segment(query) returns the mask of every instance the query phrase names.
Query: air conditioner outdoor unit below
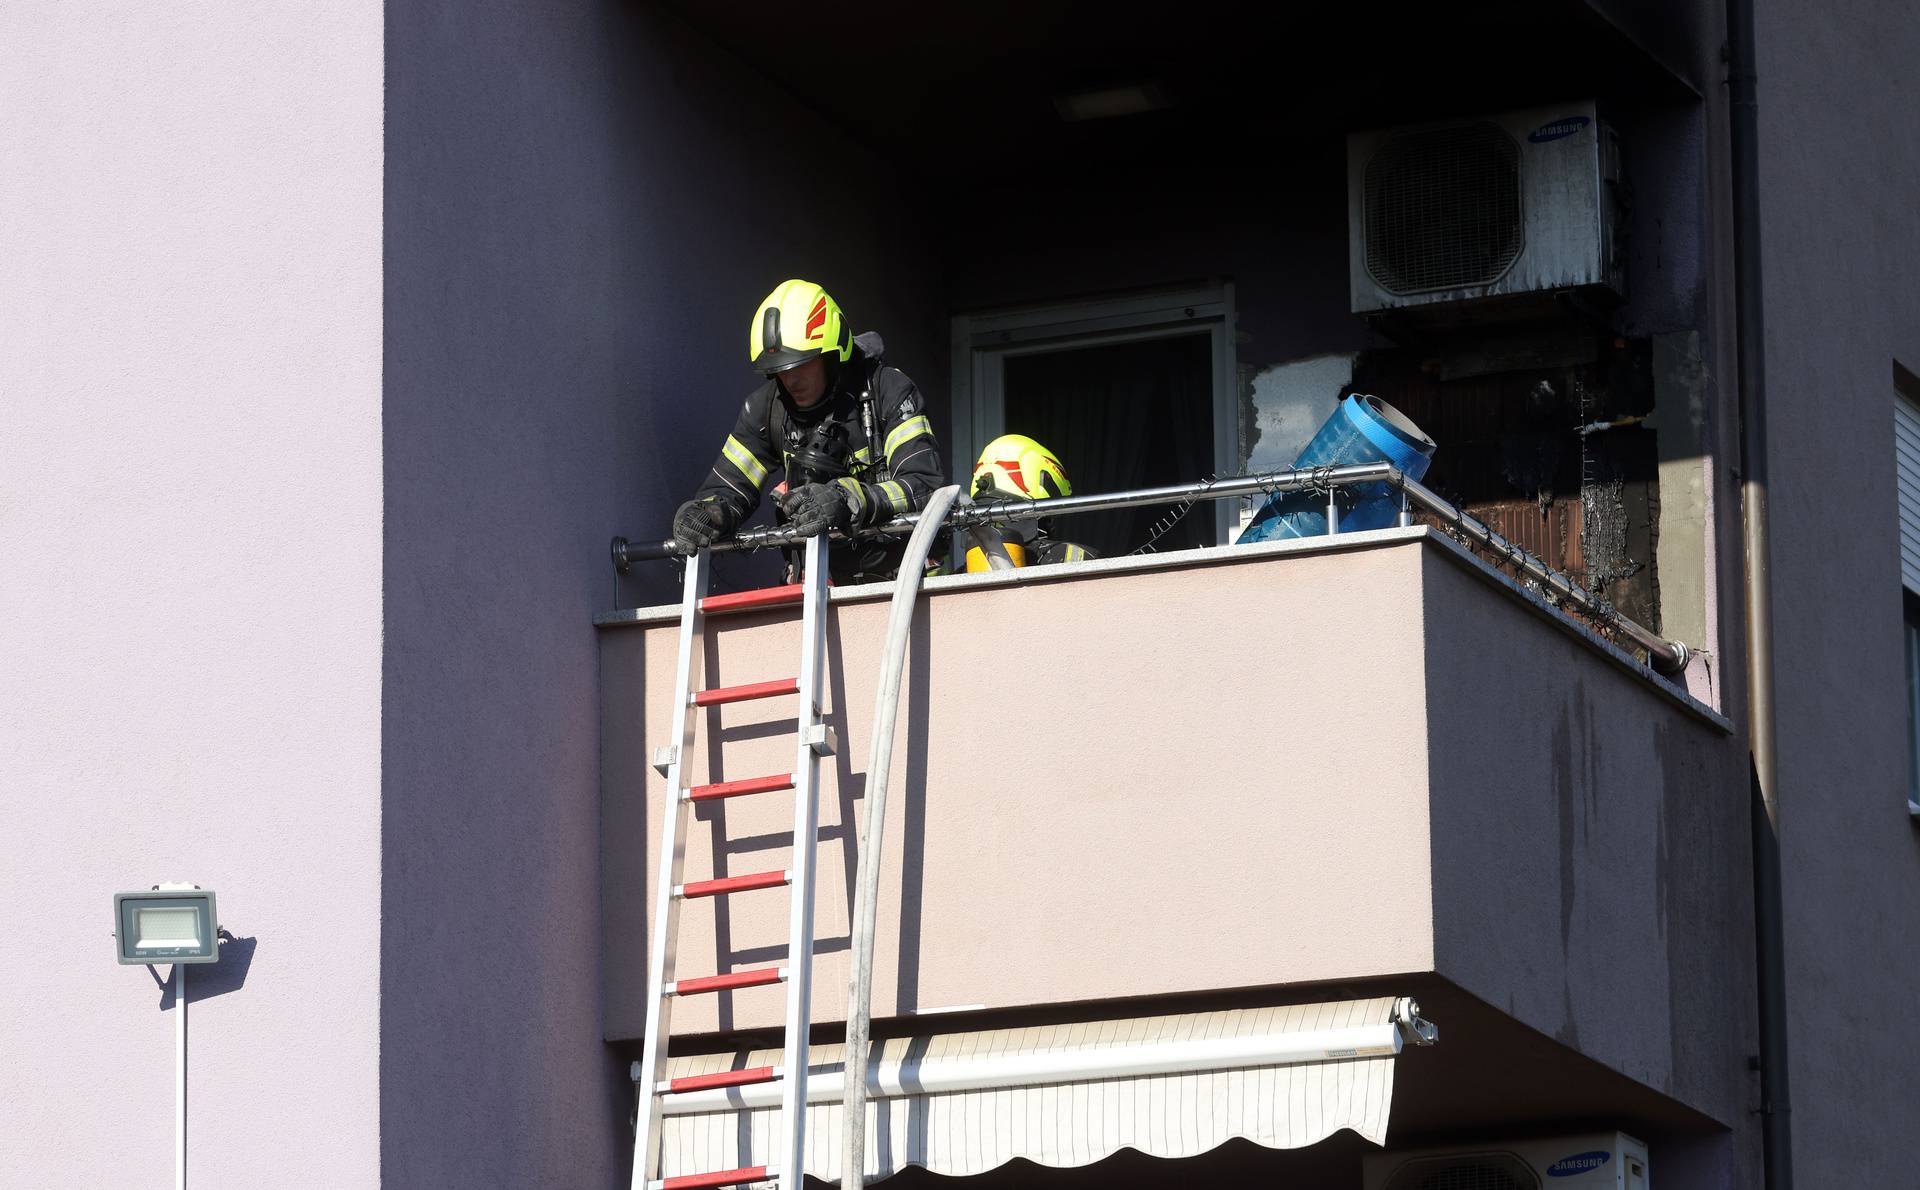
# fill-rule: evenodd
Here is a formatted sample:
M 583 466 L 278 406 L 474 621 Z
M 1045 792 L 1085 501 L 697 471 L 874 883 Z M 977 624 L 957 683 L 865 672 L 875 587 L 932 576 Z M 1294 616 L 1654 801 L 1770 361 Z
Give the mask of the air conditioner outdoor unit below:
M 1461 1146 L 1368 1154 L 1363 1160 L 1363 1190 L 1650 1190 L 1646 1145 L 1625 1133 L 1611 1132 L 1473 1146 Z
M 1581 289 L 1625 298 L 1625 202 L 1617 138 L 1590 101 L 1473 119 L 1388 129 L 1348 137 L 1350 277 L 1354 313 L 1412 309 L 1504 296 Z

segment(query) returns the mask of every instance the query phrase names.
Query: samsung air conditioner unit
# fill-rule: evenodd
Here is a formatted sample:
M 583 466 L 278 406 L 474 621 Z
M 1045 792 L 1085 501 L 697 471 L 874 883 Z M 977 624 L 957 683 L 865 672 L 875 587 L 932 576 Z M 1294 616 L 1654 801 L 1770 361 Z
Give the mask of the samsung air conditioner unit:
M 1367 1154 L 1363 1159 L 1363 1190 L 1650 1190 L 1646 1145 L 1625 1133 L 1609 1132 L 1471 1146 L 1457 1146 Z
M 1511 296 L 1581 290 L 1597 296 L 1625 297 L 1625 197 L 1617 138 L 1590 102 L 1357 134 L 1348 139 L 1349 239 L 1352 310 L 1362 314 L 1433 307 Z

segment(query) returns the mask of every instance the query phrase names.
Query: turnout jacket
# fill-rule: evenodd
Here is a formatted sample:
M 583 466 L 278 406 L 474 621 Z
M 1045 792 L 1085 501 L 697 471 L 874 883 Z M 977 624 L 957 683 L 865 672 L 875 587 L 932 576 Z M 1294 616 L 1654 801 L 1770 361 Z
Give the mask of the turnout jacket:
M 923 507 L 929 495 L 946 481 L 938 447 L 918 388 L 903 372 L 884 363 L 882 337 L 871 332 L 855 336 L 852 357 L 841 365 L 826 396 L 810 410 L 797 409 L 774 377 L 749 394 L 696 499 L 713 498 L 727 507 L 739 525 L 756 510 L 778 469 L 786 486 L 811 482 L 839 483 L 845 491 L 855 527 L 878 523 Z M 879 578 L 894 574 L 905 541 L 869 540 L 852 546 L 836 543 L 829 568 L 836 579 Z
M 1051 518 L 1044 518 L 1037 521 L 1019 522 L 999 529 L 1005 541 L 1021 545 L 1027 556 L 1026 565 L 1040 565 L 1091 560 L 1100 556 L 1096 550 L 1077 543 L 1053 538 Z

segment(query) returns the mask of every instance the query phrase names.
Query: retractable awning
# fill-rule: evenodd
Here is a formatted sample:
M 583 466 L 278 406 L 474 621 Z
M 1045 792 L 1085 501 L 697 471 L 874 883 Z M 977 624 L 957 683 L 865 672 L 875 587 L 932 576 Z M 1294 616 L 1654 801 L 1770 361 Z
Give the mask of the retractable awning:
M 1274 1149 L 1308 1146 L 1343 1128 L 1384 1144 L 1396 1056 L 1405 1043 L 1430 1044 L 1436 1032 L 1408 998 L 1380 998 L 901 1038 L 885 1041 L 869 1067 L 868 1178 L 877 1178 L 914 1164 L 947 1176 L 982 1173 L 1017 1157 L 1050 1166 L 1077 1166 L 1100 1160 L 1125 1146 L 1164 1158 L 1197 1155 L 1237 1136 Z M 767 1164 L 772 1158 L 779 1083 L 669 1095 L 663 1138 L 663 1177 Z M 808 1077 L 807 1174 L 833 1182 L 840 1175 L 844 1046 L 812 1046 Z M 779 1064 L 782 1054 L 775 1049 L 675 1057 L 669 1064 L 669 1080 Z

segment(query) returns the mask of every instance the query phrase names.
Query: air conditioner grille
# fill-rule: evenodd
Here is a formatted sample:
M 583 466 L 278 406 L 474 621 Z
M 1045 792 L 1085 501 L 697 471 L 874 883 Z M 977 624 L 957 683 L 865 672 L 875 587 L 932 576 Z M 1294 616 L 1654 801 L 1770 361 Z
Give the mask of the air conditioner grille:
M 1487 285 L 1497 281 L 1518 257 L 1524 244 L 1520 191 L 1520 149 L 1513 139 L 1493 124 L 1476 123 L 1412 132 L 1388 140 L 1368 164 L 1365 177 L 1366 261 L 1368 271 L 1384 289 L 1401 294 Z
M 1456 1157 L 1419 1159 L 1411 1161 L 1396 1171 L 1387 1184 L 1387 1190 L 1538 1190 L 1539 1181 L 1525 1164 L 1509 1154 L 1488 1153 Z

